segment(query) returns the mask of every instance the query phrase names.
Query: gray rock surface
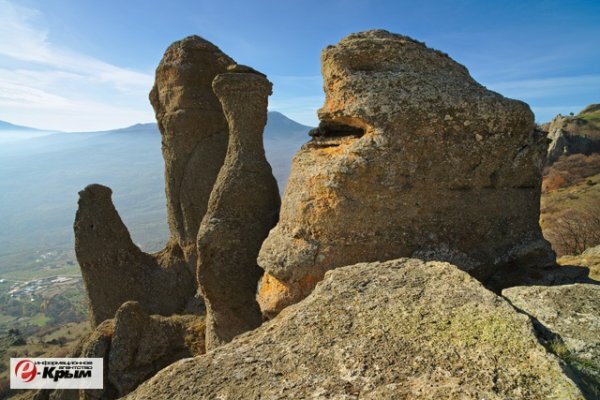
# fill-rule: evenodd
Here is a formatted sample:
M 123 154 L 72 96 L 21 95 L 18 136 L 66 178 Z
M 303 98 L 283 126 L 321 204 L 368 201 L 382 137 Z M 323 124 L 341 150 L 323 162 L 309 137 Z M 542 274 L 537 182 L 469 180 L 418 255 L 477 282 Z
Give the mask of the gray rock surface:
M 595 387 L 596 394 L 600 393 L 600 285 L 586 284 L 573 284 L 558 286 L 525 286 L 509 288 L 502 291 L 502 295 L 508 299 L 514 306 L 535 318 L 545 329 L 558 336 L 547 335 L 546 339 L 551 341 L 551 346 L 571 364 L 582 373 L 592 378 L 591 382 L 595 382 Z
M 564 373 L 559 360 L 538 343 L 530 318 L 517 311 L 505 300 L 486 289 L 470 275 L 447 263 L 422 261 L 414 259 L 400 259 L 381 263 L 363 263 L 330 271 L 305 300 L 284 310 L 275 318 L 254 331 L 239 336 L 231 342 L 199 357 L 179 361 L 164 369 L 125 399 L 298 399 L 303 398 L 374 399 L 582 399 L 580 391 Z
M 221 102 L 229 125 L 229 145 L 224 164 L 220 171 L 208 204 L 208 210 L 202 221 L 198 235 L 198 282 L 207 307 L 207 348 L 211 349 L 230 340 L 237 335 L 260 325 L 262 318 L 255 296 L 257 284 L 262 272 L 256 261 L 261 244 L 277 221 L 280 202 L 277 184 L 265 155 L 263 144 L 263 131 L 267 116 L 267 100 L 273 86 L 264 76 L 247 67 L 236 66 L 227 73 L 218 75 L 213 82 L 214 91 Z
M 118 214 L 111 200 L 112 191 L 107 187 L 95 184 L 87 186 L 80 194 L 79 205 L 74 223 L 76 256 L 81 269 L 84 283 L 89 300 L 89 314 L 92 327 L 96 326 L 103 321 L 114 317 L 116 311 L 125 301 L 132 300 L 138 301 L 152 314 L 170 315 L 183 310 L 196 293 L 196 286 L 194 276 L 180 250 L 167 248 L 163 252 L 153 255 L 142 252 L 132 241 L 128 231 Z
M 477 83 L 464 67 L 446 55 L 408 37 L 377 30 L 353 34 L 323 50 L 321 58 L 326 103 L 319 111 L 320 127 L 312 132 L 313 138 L 295 156 L 290 177 L 282 201 L 280 220 L 263 245 L 258 264 L 266 271 L 258 297 L 264 314 L 270 316 L 309 293 L 327 270 L 358 262 L 383 260 L 412 255 L 453 262 L 483 281 L 506 267 L 553 264 L 555 256 L 539 229 L 541 173 L 547 146 L 543 133 L 536 131 L 532 112 L 525 103 L 505 98 Z

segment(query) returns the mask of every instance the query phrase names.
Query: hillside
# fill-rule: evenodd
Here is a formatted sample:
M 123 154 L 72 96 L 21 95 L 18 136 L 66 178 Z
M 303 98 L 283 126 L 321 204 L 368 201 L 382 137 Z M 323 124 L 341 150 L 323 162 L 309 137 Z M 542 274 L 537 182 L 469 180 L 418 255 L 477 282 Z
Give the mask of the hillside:
M 566 117 L 559 115 L 550 123 L 543 126 L 550 130 L 549 136 L 552 140 L 549 150 L 547 165 L 544 169 L 542 191 L 540 223 L 546 238 L 550 241 L 558 255 L 576 255 L 593 246 L 600 244 L 600 104 L 593 104 L 583 109 L 578 115 Z

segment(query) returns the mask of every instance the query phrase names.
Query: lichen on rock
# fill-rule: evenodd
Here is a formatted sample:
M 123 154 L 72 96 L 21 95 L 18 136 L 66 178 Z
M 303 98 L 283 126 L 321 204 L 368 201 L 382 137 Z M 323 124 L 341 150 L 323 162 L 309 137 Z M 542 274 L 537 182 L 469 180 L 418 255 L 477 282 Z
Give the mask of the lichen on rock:
M 539 334 L 549 347 L 565 360 L 572 368 L 578 372 L 583 383 L 591 395 L 600 393 L 600 284 L 577 284 L 550 286 L 524 286 L 508 288 L 502 291 L 502 295 L 508 299 L 515 307 L 533 317 L 538 325 Z

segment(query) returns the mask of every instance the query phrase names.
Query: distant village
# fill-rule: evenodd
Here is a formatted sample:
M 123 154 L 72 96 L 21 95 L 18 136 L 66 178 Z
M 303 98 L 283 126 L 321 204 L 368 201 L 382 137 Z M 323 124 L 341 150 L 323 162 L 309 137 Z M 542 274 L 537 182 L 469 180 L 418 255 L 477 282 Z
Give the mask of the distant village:
M 51 287 L 56 287 L 56 285 L 65 285 L 74 283 L 81 280 L 81 277 L 75 276 L 54 276 L 56 277 L 51 277 L 22 282 L 17 282 L 13 284 L 8 292 L 8 294 L 11 298 L 31 296 L 31 301 L 34 301 L 33 296 Z M 4 283 L 8 280 L 0 279 L 0 283 Z

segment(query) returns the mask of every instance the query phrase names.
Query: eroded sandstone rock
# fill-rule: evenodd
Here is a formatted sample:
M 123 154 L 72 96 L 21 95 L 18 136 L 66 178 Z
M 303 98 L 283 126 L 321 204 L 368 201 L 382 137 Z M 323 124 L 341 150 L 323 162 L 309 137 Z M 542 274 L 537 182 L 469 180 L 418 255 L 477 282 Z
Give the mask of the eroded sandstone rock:
M 180 250 L 167 248 L 161 253 L 150 255 L 143 252 L 133 243 L 128 231 L 118 214 L 111 200 L 112 191 L 107 187 L 95 184 L 88 186 L 79 193 L 80 199 L 74 225 L 76 254 L 89 300 L 90 322 L 94 328 L 103 321 L 114 317 L 116 311 L 125 301 L 132 300 L 139 301 L 152 314 L 170 315 L 182 311 L 195 294 L 196 288 L 194 276 Z
M 265 316 L 272 316 L 284 307 L 304 297 L 329 269 L 358 262 L 384 260 L 407 256 L 451 261 L 483 281 L 504 267 L 553 264 L 554 254 L 542 235 L 538 224 L 541 176 L 547 142 L 542 133 L 535 130 L 532 112 L 525 103 L 505 98 L 475 82 L 465 68 L 447 56 L 407 37 L 379 30 L 353 34 L 323 51 L 321 59 L 326 103 L 319 111 L 320 126 L 312 132 L 313 139 L 296 154 L 282 204 L 280 220 L 263 245 L 259 257 L 259 264 L 266 272 L 260 288 L 259 301 Z
M 195 270 L 195 246 L 199 225 L 207 209 L 208 200 L 215 181 L 224 160 L 228 141 L 228 126 L 220 103 L 212 90 L 212 82 L 216 75 L 226 72 L 228 67 L 235 62 L 213 44 L 197 36 L 191 36 L 170 45 L 157 68 L 155 84 L 150 93 L 150 98 L 162 137 L 162 149 L 165 162 L 165 177 L 169 225 L 172 237 L 182 248 L 188 257 L 193 258 L 192 266 Z
M 381 263 L 363 263 L 330 271 L 305 300 L 284 310 L 280 315 L 254 331 L 241 335 L 229 343 L 199 357 L 179 361 L 164 369 L 129 395 L 126 399 L 257 399 L 335 398 L 343 399 L 583 399 L 580 391 L 563 371 L 558 359 L 537 342 L 530 318 L 517 311 L 505 300 L 486 289 L 470 275 L 447 263 L 422 261 L 414 259 L 400 259 Z
M 207 308 L 207 348 L 210 349 L 230 340 L 237 335 L 260 325 L 262 318 L 255 296 L 257 284 L 262 272 L 256 262 L 259 249 L 267 234 L 277 221 L 280 201 L 277 184 L 265 156 L 263 145 L 263 131 L 267 116 L 267 101 L 272 86 L 265 76 L 247 67 L 237 66 L 228 73 L 218 75 L 213 82 L 214 91 L 221 102 L 229 125 L 229 145 L 224 164 L 220 171 L 209 201 L 208 210 L 202 221 L 198 235 L 198 280 Z

